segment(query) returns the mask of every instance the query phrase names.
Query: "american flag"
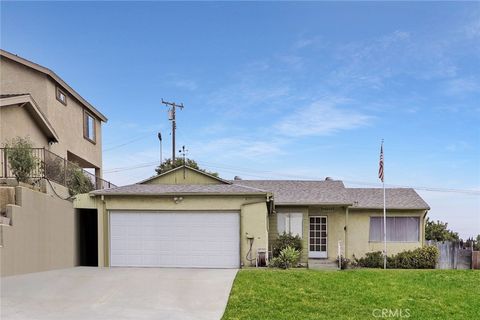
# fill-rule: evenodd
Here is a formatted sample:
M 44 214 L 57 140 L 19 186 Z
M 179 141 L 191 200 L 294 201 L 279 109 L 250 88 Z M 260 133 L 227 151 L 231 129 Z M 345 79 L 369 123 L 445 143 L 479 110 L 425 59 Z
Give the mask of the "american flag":
M 378 176 L 381 181 L 384 182 L 384 162 L 383 145 L 383 141 L 382 141 L 380 153 L 379 169 Z

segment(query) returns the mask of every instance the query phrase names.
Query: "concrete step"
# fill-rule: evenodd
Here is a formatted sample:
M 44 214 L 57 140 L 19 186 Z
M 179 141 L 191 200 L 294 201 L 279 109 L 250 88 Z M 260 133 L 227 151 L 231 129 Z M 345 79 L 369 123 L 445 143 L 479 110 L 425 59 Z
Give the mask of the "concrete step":
M 308 267 L 309 269 L 318 270 L 338 270 L 338 263 L 334 261 L 326 259 L 309 259 L 308 262 Z

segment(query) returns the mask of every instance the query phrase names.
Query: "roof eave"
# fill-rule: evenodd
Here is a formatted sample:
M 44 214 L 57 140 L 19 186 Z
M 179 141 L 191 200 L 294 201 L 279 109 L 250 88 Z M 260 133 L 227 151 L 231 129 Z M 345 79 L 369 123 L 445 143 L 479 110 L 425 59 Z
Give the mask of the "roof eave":
M 429 210 L 432 208 L 428 207 L 387 207 L 386 210 Z M 365 207 L 353 206 L 349 208 L 352 209 L 372 210 L 383 210 L 383 207 Z
M 275 202 L 276 206 L 351 206 L 354 204 L 350 203 L 330 202 L 313 203 L 309 202 L 303 202 L 305 203 L 299 202 Z
M 11 60 L 31 68 L 47 75 L 63 87 L 73 96 L 102 121 L 107 122 L 108 120 L 105 115 L 104 115 L 88 102 L 53 71 L 45 67 L 21 57 L 6 51 L 0 48 L 0 56 L 3 56 Z
M 259 192 L 257 193 L 241 193 L 237 192 L 233 193 L 222 193 L 218 192 L 214 193 L 215 192 L 207 193 L 203 192 L 199 193 L 191 192 L 179 192 L 157 193 L 115 193 L 101 192 L 93 191 L 88 194 L 96 196 L 131 196 L 177 196 L 175 195 L 190 196 L 254 196 L 267 195 L 268 193 Z
M 177 167 L 152 177 L 148 178 L 137 183 L 138 184 L 143 184 L 146 182 L 148 182 L 160 177 L 161 177 L 175 171 L 184 168 L 184 167 L 196 172 L 204 175 L 214 179 L 220 182 L 231 185 L 233 183 L 231 182 L 215 176 L 208 173 L 191 167 L 186 165 L 182 165 L 182 166 Z
M 59 138 L 55 130 L 47 118 L 43 113 L 38 106 L 36 102 L 30 94 L 21 95 L 5 98 L 0 99 L 0 106 L 21 105 L 27 104 L 31 106 L 27 112 L 29 112 L 40 127 L 42 131 L 46 134 L 51 142 L 58 142 Z

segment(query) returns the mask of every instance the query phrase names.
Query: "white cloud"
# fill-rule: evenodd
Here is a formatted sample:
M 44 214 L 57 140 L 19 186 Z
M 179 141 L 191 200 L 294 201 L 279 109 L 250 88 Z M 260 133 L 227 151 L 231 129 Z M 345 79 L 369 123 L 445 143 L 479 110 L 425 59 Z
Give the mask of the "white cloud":
M 448 93 L 452 95 L 456 95 L 468 93 L 478 93 L 480 90 L 480 82 L 475 79 L 472 77 L 467 77 L 465 78 L 456 78 L 448 81 L 447 83 L 447 87 L 446 89 Z
M 328 100 L 320 100 L 313 103 L 306 107 L 298 108 L 293 114 L 287 115 L 281 120 L 277 124 L 274 129 L 279 133 L 288 136 L 295 137 L 310 136 L 327 135 L 335 133 L 339 131 L 355 129 L 370 124 L 373 119 L 371 116 L 349 109 L 340 107 L 348 101 L 344 99 L 330 99 Z
M 469 150 L 472 148 L 470 144 L 468 142 L 464 141 L 457 141 L 457 142 L 449 144 L 445 147 L 445 150 L 449 152 L 457 152 Z
M 202 142 L 201 144 L 192 144 L 190 148 L 193 158 L 209 159 L 214 158 L 220 160 L 238 159 L 238 158 L 251 160 L 265 157 L 269 158 L 283 153 L 281 146 L 284 143 L 274 139 L 270 140 L 265 140 L 264 137 L 259 138 L 254 136 L 250 137 L 232 137 L 216 139 Z
M 196 90 L 198 87 L 197 83 L 195 81 L 186 79 L 178 79 L 173 81 L 172 80 L 172 84 L 177 87 L 185 89 L 192 91 Z
M 433 220 L 440 220 L 448 223 L 449 229 L 453 230 L 459 233 L 461 237 L 465 239 L 472 236 L 475 236 L 480 233 L 480 203 L 478 195 L 472 195 L 456 193 L 433 192 L 418 190 L 418 192 L 426 202 L 430 205 L 431 209 L 428 214 L 428 217 Z

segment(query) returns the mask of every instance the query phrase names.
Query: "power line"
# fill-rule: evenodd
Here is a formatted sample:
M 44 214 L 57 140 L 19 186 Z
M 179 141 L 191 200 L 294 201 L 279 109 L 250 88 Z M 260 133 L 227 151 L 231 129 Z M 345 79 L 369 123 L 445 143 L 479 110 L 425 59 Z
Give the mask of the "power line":
M 416 186 L 400 185 L 392 184 L 388 184 L 385 186 L 396 188 L 412 188 L 418 190 L 430 191 L 437 192 L 444 192 L 461 193 L 475 195 L 480 195 L 480 191 L 475 190 L 463 189 L 448 188 L 434 187 Z M 294 175 L 282 173 L 271 171 L 266 171 L 250 170 L 254 172 L 259 172 L 276 174 L 280 176 L 287 176 L 294 177 L 298 179 L 313 180 L 320 180 L 323 178 L 313 177 L 307 177 L 298 175 Z M 346 179 L 340 179 L 346 183 L 370 186 L 378 187 L 382 184 L 378 183 L 361 181 L 354 181 Z M 223 169 L 223 170 L 232 172 L 236 173 L 243 172 L 230 167 L 233 171 L 225 167 L 215 166 L 205 164 L 205 162 L 202 162 L 202 165 L 207 167 Z M 248 174 L 249 170 L 248 172 L 244 171 L 248 176 L 265 178 L 270 176 L 261 176 Z
M 132 170 L 149 167 L 154 166 L 158 166 L 158 162 L 156 161 L 154 162 L 144 163 L 135 165 L 133 166 L 121 167 L 104 170 L 104 173 L 112 173 L 126 171 Z
M 323 180 L 323 178 L 316 177 L 296 175 L 272 171 L 235 167 L 219 165 L 212 163 L 201 161 L 197 162 L 204 167 L 215 169 L 220 169 L 227 172 L 245 174 L 246 176 L 264 179 L 270 179 L 272 174 L 282 177 L 287 177 L 306 180 Z M 480 195 L 480 191 L 475 190 L 450 188 L 432 187 L 418 186 L 404 185 L 388 184 L 385 186 L 392 188 L 412 188 L 418 190 L 437 192 L 458 193 L 474 195 Z M 157 161 L 156 162 L 143 163 L 131 166 L 115 168 L 103 171 L 106 173 L 112 173 L 138 169 L 158 165 Z M 380 183 L 360 181 L 356 181 L 345 179 L 341 179 L 344 183 L 375 187 L 379 187 Z M 251 174 L 251 172 L 258 173 L 256 174 Z
M 103 152 L 105 152 L 113 150 L 127 145 L 142 139 L 147 136 L 151 135 L 152 133 L 148 132 L 150 133 L 144 134 L 142 135 L 132 139 L 120 144 L 114 146 L 103 150 Z

